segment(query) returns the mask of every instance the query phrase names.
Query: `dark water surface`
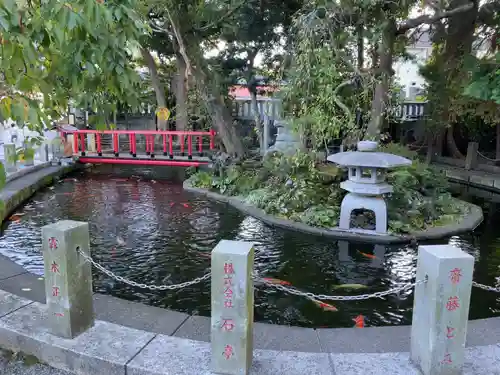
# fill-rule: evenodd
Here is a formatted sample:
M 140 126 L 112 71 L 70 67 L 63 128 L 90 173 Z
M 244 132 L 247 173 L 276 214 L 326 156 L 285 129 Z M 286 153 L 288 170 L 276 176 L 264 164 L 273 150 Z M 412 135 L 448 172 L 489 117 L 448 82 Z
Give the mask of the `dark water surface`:
M 320 294 L 355 294 L 381 291 L 415 280 L 416 251 L 408 246 L 378 246 L 353 243 L 349 244 L 270 227 L 227 206 L 182 191 L 182 170 L 162 168 L 145 169 L 106 166 L 76 175 L 38 193 L 19 211 L 25 214 L 19 222 L 5 222 L 0 240 L 0 251 L 30 271 L 43 275 L 43 261 L 40 251 L 42 226 L 63 219 L 88 221 L 90 226 L 91 249 L 94 259 L 116 274 L 146 284 L 180 283 L 204 275 L 210 268 L 209 253 L 221 239 L 253 241 L 257 250 L 255 268 L 262 276 L 286 280 L 299 289 Z M 257 285 L 255 293 L 255 320 L 264 322 L 312 327 L 353 327 L 352 319 L 361 314 L 365 316 L 367 326 L 410 324 L 413 294 L 409 292 L 384 298 L 361 301 L 331 302 L 338 308 L 337 312 L 325 311 L 308 299 Z M 456 191 L 462 197 L 484 207 L 485 221 L 474 233 L 443 240 L 439 243 L 453 243 L 474 256 L 476 261 L 474 280 L 495 286 L 500 275 L 500 211 L 492 199 L 500 200 L 498 196 L 474 198 L 468 192 Z M 94 288 L 98 292 L 148 304 L 200 315 L 210 315 L 210 283 L 205 282 L 177 291 L 151 291 L 135 288 L 119 283 L 94 269 Z M 500 316 L 500 295 L 473 288 L 470 319 Z M 364 284 L 370 288 L 357 292 L 340 292 L 333 289 L 336 284 Z M 378 256 L 374 260 L 360 253 L 374 254 Z

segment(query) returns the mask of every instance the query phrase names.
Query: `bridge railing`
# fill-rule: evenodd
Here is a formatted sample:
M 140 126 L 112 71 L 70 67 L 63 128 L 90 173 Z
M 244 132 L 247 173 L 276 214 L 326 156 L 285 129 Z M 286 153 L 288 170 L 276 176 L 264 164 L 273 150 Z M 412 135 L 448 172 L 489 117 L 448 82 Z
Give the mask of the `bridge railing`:
M 172 159 L 179 154 L 191 159 L 196 152 L 201 157 L 205 152 L 214 150 L 215 146 L 215 131 L 172 131 L 134 130 L 80 130 L 71 132 L 60 132 L 63 136 L 67 134 L 73 136 L 73 155 L 87 156 L 85 155 L 94 153 L 101 157 L 107 154 L 113 154 L 117 157 L 124 151 L 129 153 L 132 157 L 136 158 L 138 154 L 144 153 L 152 158 L 159 154 L 160 155 L 167 156 Z

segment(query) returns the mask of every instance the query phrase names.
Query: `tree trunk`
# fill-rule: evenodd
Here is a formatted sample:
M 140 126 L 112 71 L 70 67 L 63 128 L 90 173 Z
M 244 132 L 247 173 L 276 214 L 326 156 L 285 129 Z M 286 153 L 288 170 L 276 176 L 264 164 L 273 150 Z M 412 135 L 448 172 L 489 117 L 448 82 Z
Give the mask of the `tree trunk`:
M 496 153 L 495 155 L 496 163 L 494 164 L 499 165 L 500 159 L 500 121 L 496 126 Z
M 357 26 L 357 66 L 358 70 L 359 70 L 363 69 L 364 65 L 364 30 L 362 25 L 358 25 L 360 26 Z
M 255 128 L 259 137 L 259 141 L 260 149 L 264 151 L 266 146 L 263 143 L 265 136 L 264 138 L 263 131 L 263 120 L 261 116 L 258 104 L 257 97 L 255 90 L 251 90 L 253 91 L 250 91 L 251 102 L 251 106 L 253 114 L 255 124 Z
M 365 138 L 378 140 L 384 122 L 384 118 L 388 100 L 390 85 L 390 79 L 392 75 L 392 68 L 396 26 L 395 20 L 389 20 L 387 25 L 383 32 L 382 39 L 379 50 L 379 65 L 377 70 L 378 82 L 375 87 L 374 97 L 372 101 L 371 116 L 370 121 L 367 127 Z
M 245 156 L 245 152 L 242 141 L 238 135 L 235 127 L 233 123 L 233 119 L 230 112 L 225 103 L 223 97 L 220 93 L 219 88 L 208 80 L 206 74 L 199 65 L 195 67 L 192 67 L 192 72 L 200 90 L 201 95 L 206 104 L 207 105 L 215 127 L 227 153 L 234 157 L 240 158 Z
M 471 53 L 478 10 L 478 2 L 474 2 L 475 6 L 469 11 L 453 16 L 448 19 L 448 25 L 443 56 L 443 74 L 448 82 L 457 84 L 456 81 L 461 79 L 464 72 L 463 61 L 466 56 Z M 453 137 L 453 124 L 449 124 L 450 103 L 454 94 L 453 87 L 451 92 L 445 92 L 440 101 L 442 112 L 441 120 L 443 124 L 449 125 L 448 130 L 447 143 L 449 150 L 453 157 L 465 159 L 465 157 L 456 146 Z M 449 7 L 451 9 L 468 4 L 470 0 L 452 0 Z M 458 85 L 458 90 L 461 90 L 461 85 Z
M 186 64 L 184 60 L 180 54 L 176 54 L 177 73 L 175 83 L 176 112 L 176 130 L 180 131 L 188 129 L 188 110 L 187 105 L 188 97 L 186 81 L 186 77 L 187 69 Z
M 145 48 L 141 48 L 141 51 L 143 58 L 147 64 L 150 74 L 151 82 L 155 92 L 157 104 L 157 108 L 162 108 L 166 107 L 166 101 L 164 88 L 162 83 L 159 77 L 156 64 L 149 50 Z M 167 121 L 158 119 L 158 130 L 167 130 Z
M 202 97 L 209 110 L 217 132 L 225 148 L 227 153 L 234 157 L 245 157 L 245 152 L 242 141 L 241 141 L 232 122 L 233 119 L 229 110 L 226 106 L 220 91 L 220 87 L 214 81 L 209 79 L 209 73 L 217 74 L 213 72 L 209 72 L 201 50 L 199 38 L 195 35 L 188 33 L 183 33 L 181 28 L 167 8 L 166 11 L 169 21 L 171 27 L 177 43 L 174 43 L 174 47 L 184 60 L 188 72 L 192 74 L 197 83 Z
M 451 154 L 454 156 L 458 155 L 459 157 L 461 154 L 462 158 L 464 156 L 458 148 L 455 141 L 454 136 L 453 127 L 449 127 L 448 129 L 447 127 L 447 136 L 446 141 L 447 147 Z

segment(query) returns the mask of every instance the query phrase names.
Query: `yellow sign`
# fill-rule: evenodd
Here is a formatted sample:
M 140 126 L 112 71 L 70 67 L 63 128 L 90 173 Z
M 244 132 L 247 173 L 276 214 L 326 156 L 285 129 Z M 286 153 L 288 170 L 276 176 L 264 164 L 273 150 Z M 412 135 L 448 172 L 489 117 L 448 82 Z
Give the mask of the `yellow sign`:
M 166 121 L 169 119 L 170 115 L 170 111 L 165 107 L 161 107 L 157 110 L 156 115 L 157 115 L 159 120 Z

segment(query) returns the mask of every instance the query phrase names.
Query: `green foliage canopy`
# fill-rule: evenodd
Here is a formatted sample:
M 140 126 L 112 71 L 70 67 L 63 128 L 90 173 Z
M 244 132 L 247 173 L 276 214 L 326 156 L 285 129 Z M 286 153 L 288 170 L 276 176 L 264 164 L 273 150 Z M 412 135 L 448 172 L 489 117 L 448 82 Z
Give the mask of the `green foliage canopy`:
M 25 124 L 32 130 L 41 130 L 42 122 L 49 123 L 49 118 L 58 119 L 66 110 L 71 99 L 77 107 L 89 107 L 98 113 L 111 112 L 119 100 L 136 105 L 134 88 L 139 79 L 130 63 L 130 56 L 135 47 L 135 41 L 147 31 L 135 10 L 135 0 L 76 0 L 69 2 L 58 0 L 35 0 L 29 1 L 3 0 L 0 5 L 0 63 L 2 95 L 0 110 L 4 118 L 13 118 L 21 127 Z

